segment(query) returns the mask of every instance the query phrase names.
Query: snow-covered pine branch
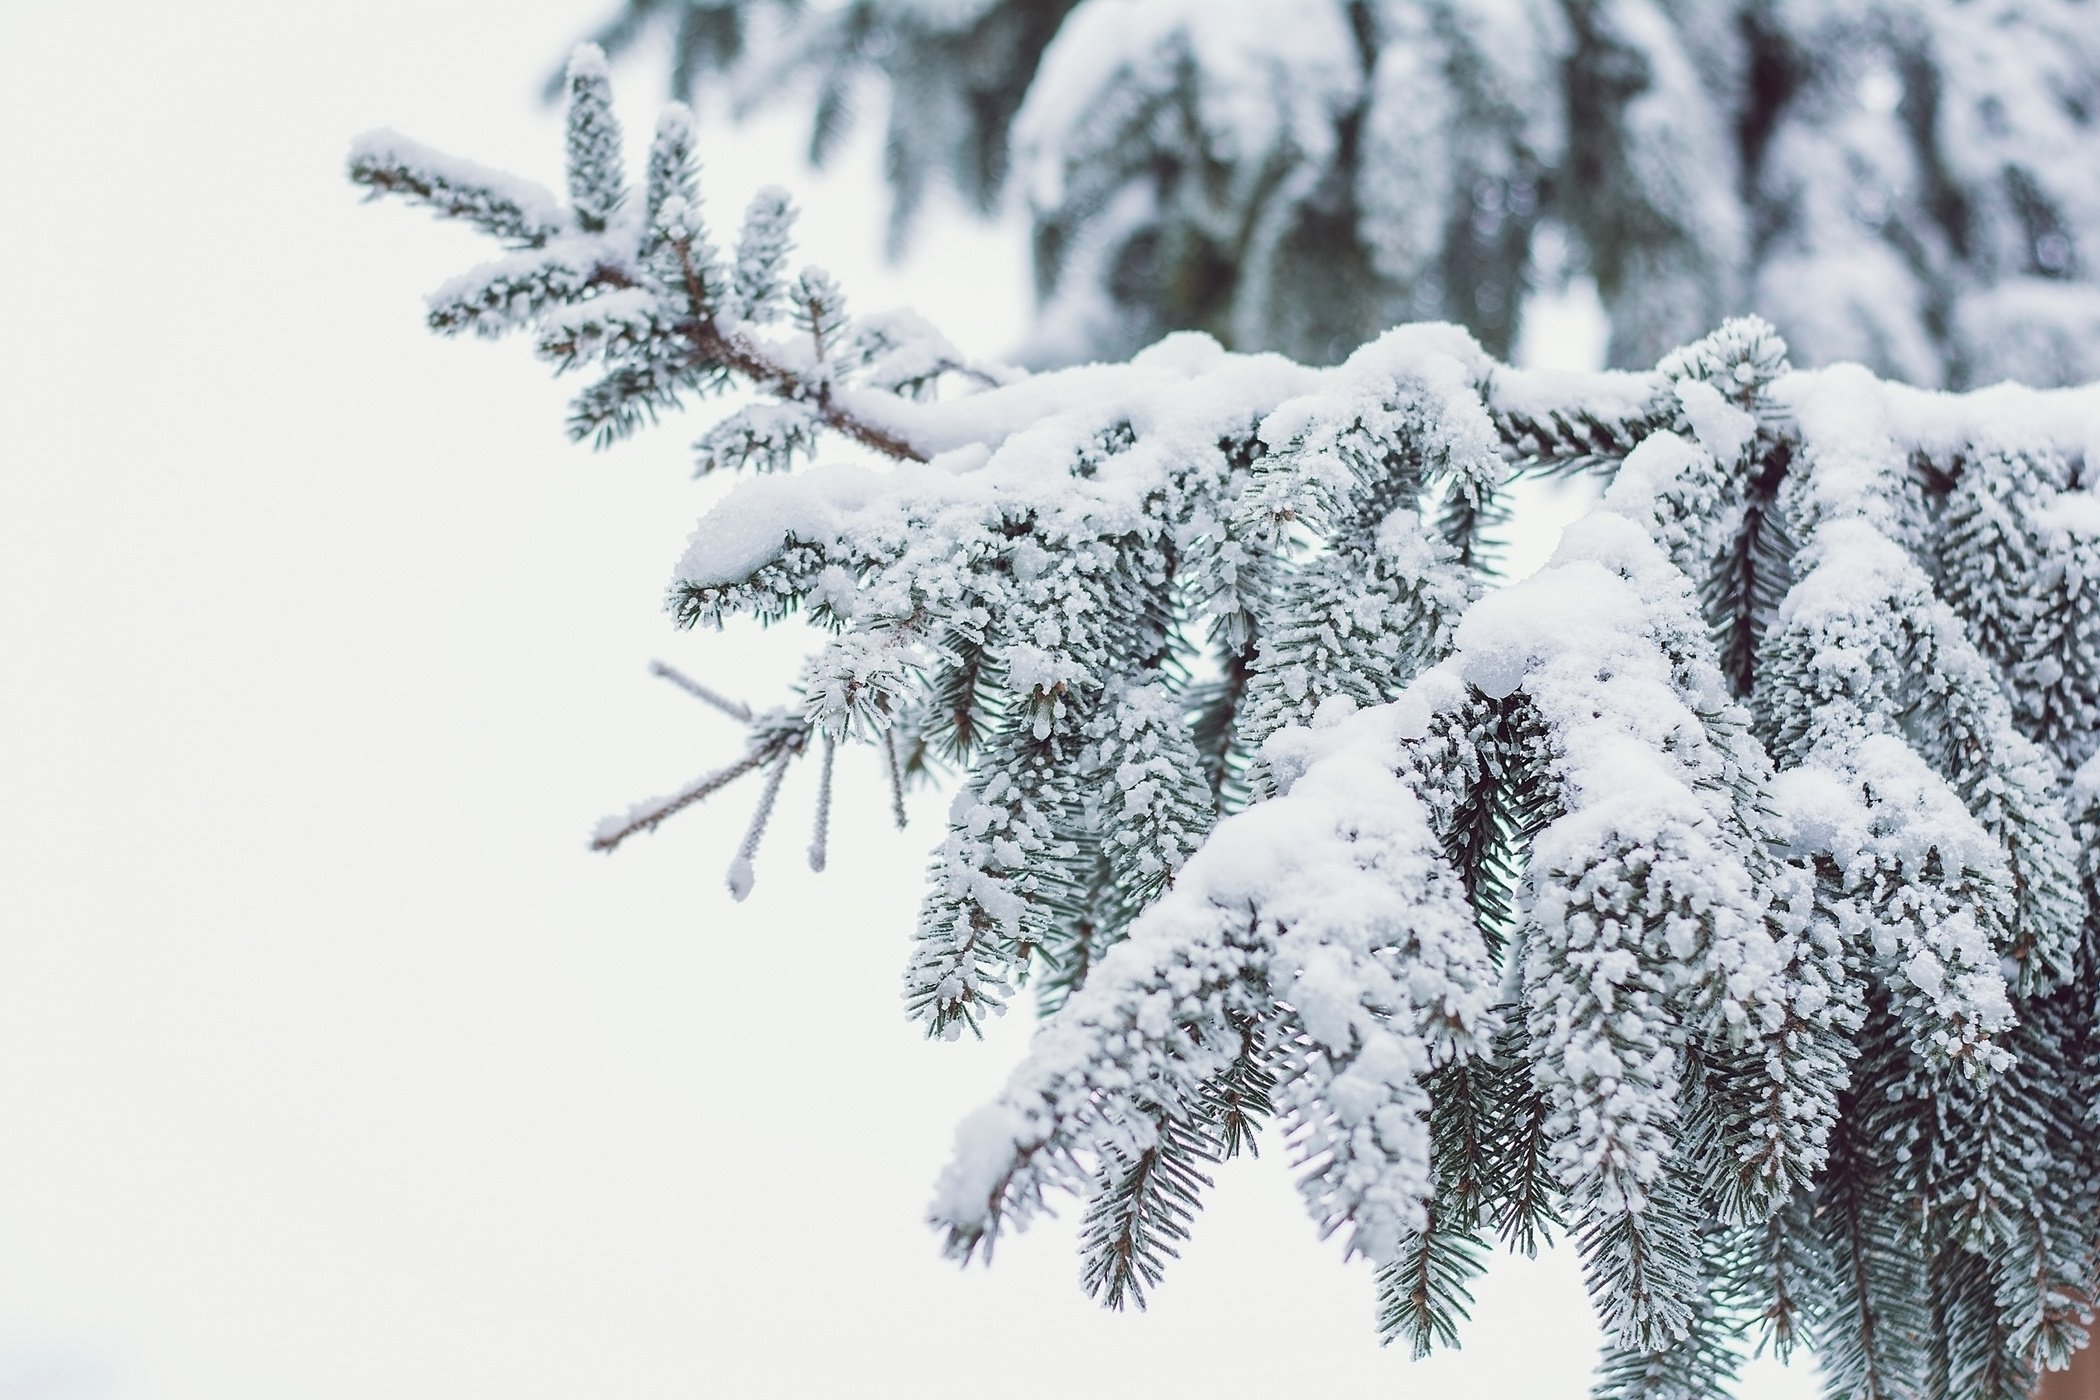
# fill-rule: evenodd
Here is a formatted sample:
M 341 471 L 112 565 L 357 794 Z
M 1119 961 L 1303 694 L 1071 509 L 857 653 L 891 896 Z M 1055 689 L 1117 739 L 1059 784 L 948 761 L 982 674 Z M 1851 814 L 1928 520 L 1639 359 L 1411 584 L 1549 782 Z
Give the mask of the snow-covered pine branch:
M 756 397 L 700 441 L 702 469 L 753 472 L 698 522 L 669 590 L 682 626 L 803 613 L 819 639 L 793 697 L 759 713 L 674 674 L 684 689 L 752 726 L 740 759 L 601 828 L 605 848 L 752 772 L 764 789 L 730 880 L 744 894 L 786 764 L 820 750 L 826 773 L 811 861 L 821 866 L 834 746 L 876 744 L 899 788 L 949 761 L 961 776 L 905 970 L 905 1007 L 936 1037 L 973 1029 L 1032 983 L 1046 1020 L 1001 1096 L 963 1125 L 932 1214 L 956 1255 L 984 1255 L 1064 1191 L 1083 1195 L 1087 1287 L 1115 1306 L 1157 1287 L 1213 1170 L 1273 1118 L 1297 1156 L 1313 1221 L 1375 1264 L 1382 1334 L 1421 1349 L 1454 1339 L 1487 1241 L 1573 1237 L 1612 1338 L 1602 1394 L 1709 1395 L 1747 1345 L 1813 1346 L 1837 1397 L 2016 1396 L 2085 1337 L 2100 1206 L 2100 388 L 1929 393 L 1848 368 L 1795 373 L 1769 326 L 1736 320 L 1643 373 L 1551 374 L 1499 364 L 1454 326 L 1403 326 L 1323 369 L 1178 334 L 1125 361 L 1025 376 L 973 366 L 913 316 L 854 319 L 829 276 L 787 272 L 788 200 L 762 193 L 730 258 L 708 241 L 683 111 L 665 116 L 631 199 L 595 58 L 576 64 L 570 201 L 384 134 L 357 143 L 352 178 L 481 227 L 512 250 L 433 297 L 437 330 L 526 331 L 557 369 L 596 368 L 577 426 L 602 442 L 687 399 L 738 385 Z M 1602 479 L 1603 498 L 1537 576 L 1506 584 L 1487 562 L 1514 477 L 1577 470 Z
M 2100 33 L 2086 0 L 1697 0 L 1242 0 L 617 0 L 599 34 L 616 50 L 666 30 L 675 93 L 726 92 L 732 110 L 801 104 L 821 163 L 849 120 L 879 120 L 894 247 L 932 183 L 944 179 L 978 209 L 1015 196 L 1030 218 L 1040 312 L 1032 349 L 1046 362 L 1126 355 L 1172 329 L 1203 329 L 1230 346 L 1331 363 L 1393 322 L 1437 318 L 1463 322 L 1493 354 L 1512 353 L 1529 291 L 1588 273 L 1611 321 L 1611 363 L 1643 367 L 1732 312 L 1750 308 L 1776 323 L 1805 364 L 1852 360 L 1921 385 L 2066 384 L 2100 375 L 2100 206 L 2091 172 L 2100 162 Z

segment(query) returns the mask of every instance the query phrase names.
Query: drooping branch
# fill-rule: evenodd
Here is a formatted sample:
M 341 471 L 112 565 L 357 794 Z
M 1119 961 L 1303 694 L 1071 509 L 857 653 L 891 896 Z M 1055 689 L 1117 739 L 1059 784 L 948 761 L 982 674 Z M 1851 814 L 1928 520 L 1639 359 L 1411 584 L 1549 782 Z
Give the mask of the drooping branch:
M 718 255 L 698 217 L 688 129 L 674 111 L 659 127 L 643 199 L 623 203 L 604 86 L 586 62 L 570 183 L 578 208 L 387 138 L 362 147 L 362 181 L 479 225 L 514 249 L 438 293 L 433 326 L 490 335 L 530 326 L 557 367 L 607 370 L 579 401 L 576 432 L 606 441 L 688 397 L 741 381 L 761 396 L 701 441 L 700 470 L 746 474 L 691 535 L 670 593 L 681 625 L 803 617 L 826 637 L 788 706 L 759 714 L 664 666 L 657 674 L 750 728 L 740 759 L 600 826 L 606 851 L 752 772 L 763 789 L 729 877 L 740 896 L 789 764 L 823 737 L 812 864 L 822 864 L 835 742 L 881 745 L 900 822 L 903 785 L 940 752 L 963 769 L 906 976 L 906 1008 L 940 1036 L 974 1028 L 1032 978 L 1054 1013 L 1002 1100 L 967 1126 L 935 1211 L 957 1256 L 982 1255 L 1059 1191 L 1090 1191 L 1091 1275 L 1110 1298 L 1149 1288 L 1180 1237 L 1205 1163 L 1274 1115 L 1294 1134 L 1312 1217 L 1383 1267 L 1388 1332 L 1428 1343 L 1454 1335 L 1477 1250 L 1493 1230 L 1523 1249 L 1565 1223 L 1619 1334 L 1602 1394 L 1684 1394 L 1733 1363 L 1735 1310 L 1765 1298 L 1776 1331 L 1799 1313 L 1854 1333 L 1830 1370 L 1871 1384 L 1951 1372 L 1900 1308 L 1997 1327 L 1989 1364 L 2012 1376 L 2035 1345 L 2009 1328 L 2016 1283 L 2045 1328 L 2061 1299 L 2090 1297 L 2099 1212 L 2074 1172 L 2100 1156 L 2100 1122 L 2015 1109 L 2091 1096 L 2070 1054 L 2090 1028 L 2100 676 L 2091 390 L 1928 396 L 1845 370 L 1795 374 L 1761 322 L 1736 321 L 1643 374 L 1554 374 L 1499 365 L 1453 327 L 1401 327 L 1324 369 L 1176 335 L 1129 361 L 1016 377 L 973 369 L 914 318 L 852 320 L 830 277 L 786 274 L 786 196 L 755 200 L 733 258 Z M 1604 477 L 1605 498 L 1537 578 L 1487 596 L 1497 491 L 1512 472 Z M 2052 563 L 2047 608 L 2004 582 L 2027 569 L 2007 540 Z M 809 465 L 824 430 L 888 460 Z M 2079 810 L 2065 818 L 2061 775 L 2084 762 Z M 1980 1266 L 1989 1239 L 2031 1254 Z M 976 391 L 936 398 L 942 375 Z

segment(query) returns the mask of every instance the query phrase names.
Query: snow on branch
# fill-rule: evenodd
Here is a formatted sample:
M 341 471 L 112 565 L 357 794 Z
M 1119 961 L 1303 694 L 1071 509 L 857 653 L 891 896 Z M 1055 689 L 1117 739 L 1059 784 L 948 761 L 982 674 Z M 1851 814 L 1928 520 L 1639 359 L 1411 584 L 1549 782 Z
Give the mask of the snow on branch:
M 1044 1023 L 1000 1098 L 964 1123 L 931 1212 L 953 1255 L 975 1258 L 1066 1190 L 1085 1196 L 1083 1278 L 1111 1306 L 1158 1287 L 1214 1169 L 1276 1121 L 1316 1224 L 1377 1264 L 1382 1334 L 1424 1347 L 1453 1338 L 1485 1239 L 1573 1235 L 1613 1338 L 1606 1393 L 1690 1394 L 1732 1365 L 1756 1316 L 1781 1347 L 1812 1323 L 1833 1376 L 2002 1375 L 2005 1400 L 2072 1341 L 2100 1235 L 2100 1084 L 2092 1054 L 2100 977 L 2100 388 L 1927 393 L 1846 368 L 1795 372 L 1769 326 L 1736 320 L 1643 373 L 1556 374 L 1499 365 L 1453 326 L 1399 327 L 1325 368 L 1173 334 L 1127 361 L 1026 374 L 974 364 L 915 316 L 855 317 L 831 277 L 788 267 L 790 201 L 763 191 L 725 254 L 701 217 L 689 117 L 674 107 L 658 124 L 635 197 L 600 65 L 586 53 L 572 69 L 567 208 L 545 191 L 381 134 L 356 145 L 351 178 L 482 228 L 508 250 L 432 298 L 437 331 L 528 334 L 557 371 L 594 370 L 571 426 L 606 443 L 703 394 L 748 393 L 698 444 L 698 468 L 746 474 L 694 527 L 668 596 L 681 626 L 802 615 L 819 638 L 792 697 L 759 714 L 668 671 L 674 683 L 749 727 L 741 758 L 600 828 L 605 850 L 753 772 L 763 791 L 730 877 L 740 898 L 788 762 L 823 752 L 812 865 L 824 864 L 835 745 L 880 745 L 901 821 L 903 788 L 951 764 L 960 774 L 905 965 L 904 1007 L 935 1038 L 975 1031 L 1031 986 Z M 1511 584 L 1491 564 L 1514 477 L 1577 471 L 1606 486 L 1540 574 Z M 1975 1317 L 1982 1350 L 1950 1360 L 1906 1318 Z
M 1049 1189 L 1083 1181 L 1075 1165 L 1088 1154 L 1144 1152 L 1169 1122 L 1214 1126 L 1214 1105 L 1256 1025 L 1263 1040 L 1291 1047 L 1278 1061 L 1279 1096 L 1300 1154 L 1312 1167 L 1303 1181 L 1309 1205 L 1325 1228 L 1352 1227 L 1352 1248 L 1382 1261 L 1393 1257 L 1407 1231 L 1420 1228 L 1430 1187 L 1421 1075 L 1434 1065 L 1475 1051 L 1492 1031 L 1493 967 L 1459 881 L 1418 799 L 1394 716 L 1382 710 L 1321 737 L 1331 759 L 1293 783 L 1288 792 L 1224 820 L 1164 896 L 1142 915 L 1042 1033 L 998 1103 L 966 1123 L 932 1211 L 960 1255 L 988 1249 L 999 1228 L 1028 1221 Z

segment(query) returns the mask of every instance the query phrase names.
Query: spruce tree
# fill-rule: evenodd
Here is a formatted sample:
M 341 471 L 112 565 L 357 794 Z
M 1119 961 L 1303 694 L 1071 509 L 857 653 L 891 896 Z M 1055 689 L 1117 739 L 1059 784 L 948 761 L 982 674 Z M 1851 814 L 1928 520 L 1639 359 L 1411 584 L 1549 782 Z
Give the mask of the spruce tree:
M 1124 361 L 1024 376 L 973 364 L 914 317 L 856 318 L 832 277 L 789 267 L 791 204 L 764 191 L 726 252 L 703 217 L 684 109 L 659 122 L 639 200 L 629 194 L 600 56 L 585 49 L 570 69 L 569 199 L 381 132 L 355 144 L 350 178 L 482 228 L 507 251 L 433 294 L 428 320 L 441 334 L 526 332 L 557 370 L 587 371 L 570 430 L 601 443 L 732 385 L 756 397 L 698 445 L 701 469 L 754 472 L 699 522 L 669 588 L 681 626 L 803 614 L 817 639 L 794 693 L 764 712 L 672 677 L 750 727 L 741 756 L 599 829 L 606 849 L 755 773 L 761 794 L 728 882 L 746 894 L 787 765 L 816 754 L 824 772 L 811 863 L 821 868 L 836 747 L 871 745 L 899 790 L 952 764 L 959 782 L 904 972 L 905 1010 L 936 1038 L 975 1030 L 1033 985 L 1043 1024 L 1000 1096 L 962 1124 L 930 1216 L 953 1256 L 980 1257 L 1064 1192 L 1081 1197 L 1085 1287 L 1113 1307 L 1160 1287 L 1215 1170 L 1273 1123 L 1294 1153 L 1309 1214 L 1371 1265 L 1381 1335 L 1418 1351 L 1455 1342 L 1489 1246 L 1574 1245 L 1609 1335 L 1599 1396 L 1712 1396 L 1750 1348 L 1809 1346 L 1841 1400 L 2018 1399 L 2087 1339 L 2100 1238 L 2100 502 L 2100 388 L 1934 393 L 1847 368 L 1797 372 L 1770 325 L 1738 318 L 1644 370 L 1570 374 L 1510 367 L 1454 325 L 1402 326 L 1322 369 L 1180 333 Z M 1492 549 L 1512 481 L 1544 472 L 1594 476 L 1602 497 L 1537 575 L 1501 580 Z
M 1043 315 L 1034 350 L 1046 362 L 1129 354 L 1169 330 L 1204 329 L 1231 347 L 1333 362 L 1392 323 L 1431 318 L 1463 322 L 1493 355 L 1511 353 L 1528 292 L 1580 270 L 1593 274 L 1612 323 L 1612 363 L 1641 368 L 1746 306 L 1774 321 L 1804 365 L 1854 360 L 1917 385 L 2063 384 L 2100 376 L 2100 211 L 2090 175 L 2100 160 L 2100 30 L 2085 0 L 1268 0 L 848 0 L 621 0 L 599 37 L 616 51 L 655 31 L 669 35 L 676 93 L 726 87 L 733 107 L 806 102 L 813 159 L 826 160 L 855 112 L 882 108 L 893 247 L 938 177 L 985 210 L 1011 192 L 1030 215 Z

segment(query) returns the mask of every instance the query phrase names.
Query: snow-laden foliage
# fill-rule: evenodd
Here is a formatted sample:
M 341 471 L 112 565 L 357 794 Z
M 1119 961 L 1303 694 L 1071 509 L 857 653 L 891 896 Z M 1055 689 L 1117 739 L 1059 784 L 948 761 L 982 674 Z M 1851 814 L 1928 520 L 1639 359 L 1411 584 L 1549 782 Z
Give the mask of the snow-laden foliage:
M 1526 0 L 967 0 L 625 0 L 600 35 L 610 47 L 668 28 L 681 96 L 720 74 L 740 107 L 782 98 L 812 103 L 812 154 L 823 159 L 852 113 L 886 100 L 885 168 L 893 193 L 893 244 L 936 176 L 987 209 L 1011 185 L 1029 208 L 1044 312 L 1034 356 L 1048 362 L 1127 354 L 1172 329 L 1202 329 L 1234 347 L 1333 362 L 1392 323 L 1432 317 L 1463 322 L 1493 354 L 1510 353 L 1528 290 L 1579 270 L 1594 272 L 1611 318 L 1613 363 L 1642 367 L 1743 306 L 1772 319 L 1803 364 L 1855 360 L 1914 384 L 2073 383 L 2100 374 L 2100 29 L 2086 0 Z
M 2019 1397 L 2085 1339 L 2100 1215 L 2100 388 L 1928 393 L 1848 368 L 1796 373 L 1768 325 L 1737 319 L 1644 372 L 1534 373 L 1498 363 L 1455 326 L 1404 326 L 1324 369 L 1178 334 L 1125 361 L 1028 376 L 970 363 L 910 315 L 855 319 L 827 274 L 789 270 L 790 204 L 765 191 L 725 252 L 702 217 L 683 108 L 660 121 L 638 197 L 627 185 L 598 56 L 573 67 L 569 200 L 383 133 L 356 144 L 351 178 L 480 226 L 510 250 L 434 294 L 429 321 L 441 333 L 527 331 L 558 370 L 590 370 L 572 427 L 604 442 L 692 398 L 737 386 L 754 398 L 700 439 L 699 469 L 751 471 L 695 528 L 669 591 L 682 625 L 802 614 L 819 639 L 793 696 L 758 715 L 675 672 L 671 679 L 751 727 L 741 758 L 600 828 L 605 848 L 754 772 L 763 790 L 729 882 L 746 894 L 786 765 L 815 751 L 824 772 L 811 864 L 822 867 L 835 746 L 876 745 L 899 788 L 950 764 L 960 776 L 905 969 L 904 1005 L 932 1036 L 959 1036 L 1033 986 L 1044 1021 L 1001 1095 L 962 1125 L 931 1216 L 954 1255 L 985 1255 L 1064 1192 L 1083 1197 L 1084 1284 L 1111 1305 L 1144 1301 L 1189 1230 L 1210 1172 L 1273 1122 L 1295 1155 L 1310 1215 L 1375 1267 L 1382 1335 L 1420 1350 L 1454 1341 L 1488 1243 L 1574 1242 L 1611 1338 L 1600 1395 L 1713 1395 L 1750 1345 L 1813 1346 L 1834 1397 Z M 1505 584 L 1490 563 L 1510 483 L 1525 473 L 1593 473 L 1603 494 L 1540 573 Z

